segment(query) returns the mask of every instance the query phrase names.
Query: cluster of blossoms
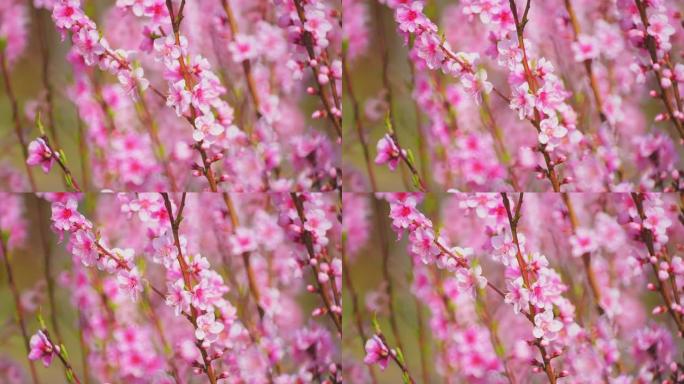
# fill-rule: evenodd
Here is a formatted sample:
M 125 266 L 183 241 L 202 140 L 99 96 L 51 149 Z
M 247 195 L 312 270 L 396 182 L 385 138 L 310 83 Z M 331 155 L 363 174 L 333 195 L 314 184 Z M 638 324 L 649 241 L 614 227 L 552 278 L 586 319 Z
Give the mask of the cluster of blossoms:
M 66 91 L 86 129 L 78 127 L 78 155 L 82 160 L 79 179 L 84 188 L 145 191 L 156 190 L 218 190 L 245 191 L 332 190 L 340 186 L 342 55 L 341 3 L 329 0 L 311 1 L 293 0 L 272 2 L 269 12 L 256 12 L 247 4 L 228 0 L 219 2 L 145 1 L 120 0 L 102 13 L 102 23 L 97 23 L 79 0 L 34 1 L 37 15 L 42 8 L 48 10 L 62 39 L 70 38 L 71 46 L 66 58 L 74 73 L 74 82 Z M 26 102 L 26 117 L 13 114 L 20 145 L 29 166 L 41 165 L 46 172 L 50 169 L 46 153 L 60 153 L 66 148 L 59 106 L 55 101 L 53 88 L 58 86 L 47 69 L 42 74 L 44 91 L 34 99 Z M 8 64 L 14 64 L 26 43 L 26 6 L 7 1 L 0 10 L 0 20 L 7 18 L 0 31 L 0 40 Z M 37 120 L 40 112 L 49 130 L 31 143 L 24 139 L 23 120 Z M 54 59 L 46 46 L 46 26 L 39 23 L 41 59 L 46 69 Z M 8 85 L 9 96 L 19 111 L 22 102 Z M 312 105 L 304 100 L 315 95 L 320 101 Z M 3 68 L 3 74 L 11 80 L 9 68 Z M 29 167 L 32 190 L 37 190 Z M 40 140 L 49 137 L 48 149 Z M 45 156 L 45 161 L 37 162 L 38 156 Z M 167 87 L 157 86 L 161 80 Z
M 364 352 L 365 371 L 360 358 L 352 358 L 345 364 L 349 376 L 359 381 L 372 382 L 396 367 L 408 382 L 430 382 L 440 376 L 459 382 L 562 382 L 562 377 L 577 383 L 606 382 L 677 382 L 684 373 L 677 360 L 682 311 L 678 301 L 681 291 L 681 226 L 676 223 L 682 209 L 675 194 L 528 194 L 456 193 L 443 199 L 432 194 L 389 193 L 378 196 L 388 202 L 392 230 L 400 236 L 407 233 L 409 263 L 400 268 L 410 268 L 411 283 L 407 285 L 396 280 L 403 271 L 383 276 L 381 299 L 374 293 L 367 296 L 367 309 L 353 308 L 351 316 L 362 319 L 356 330 Z M 413 342 L 411 334 L 401 330 L 417 325 L 405 305 L 399 317 L 393 300 L 405 302 L 409 294 L 416 298 L 419 349 L 403 348 Z M 357 275 L 370 266 L 364 259 L 356 257 L 346 273 Z M 419 206 L 434 207 L 439 200 L 440 212 L 422 213 Z M 657 303 L 642 300 L 645 285 L 652 294 Z M 357 301 L 359 293 L 353 285 L 344 288 Z M 420 307 L 429 311 L 429 321 L 421 321 Z M 366 219 L 357 214 L 353 221 L 362 224 Z M 428 352 L 434 357 L 434 363 L 423 359 Z M 363 323 L 377 317 L 370 329 Z M 390 332 L 377 327 L 389 323 Z M 388 257 L 402 258 L 401 252 Z M 382 234 L 370 238 L 383 240 Z M 377 365 L 383 373 L 372 368 Z
M 380 31 L 375 37 L 380 52 L 366 51 L 364 57 L 379 56 L 381 66 L 356 65 L 358 59 L 348 64 L 347 82 L 361 83 L 369 71 L 381 78 L 409 77 L 410 94 L 391 80 L 380 84 L 387 103 L 383 111 L 392 123 L 392 146 L 384 136 L 377 144 L 377 163 L 404 167 L 428 186 L 466 191 L 585 191 L 680 190 L 681 159 L 678 152 L 684 128 L 681 93 L 684 64 L 678 62 L 682 46 L 681 17 L 675 0 L 648 1 L 626 0 L 605 4 L 574 0 L 560 4 L 549 1 L 468 0 L 454 4 L 440 3 L 433 9 L 420 0 L 380 1 L 388 7 L 374 6 L 376 19 L 366 23 Z M 354 155 L 361 145 L 372 152 L 363 135 L 383 130 L 381 120 L 373 115 L 377 89 L 344 93 L 357 107 L 349 120 L 361 136 L 349 153 Z M 382 25 L 392 16 L 396 22 L 396 36 L 385 35 Z M 365 158 L 369 179 L 380 169 Z M 352 20 L 363 20 L 363 10 L 352 7 Z M 360 167 L 364 164 L 350 155 L 347 165 Z M 408 51 L 394 49 L 399 40 L 409 47 Z M 405 151 L 410 155 L 393 163 L 397 153 Z M 383 177 L 386 190 L 397 188 Z M 407 114 L 400 109 L 413 109 L 416 113 Z
M 7 252 L 21 252 L 27 236 L 33 239 L 39 232 L 27 229 L 23 199 L 37 199 L 41 220 L 51 217 L 51 227 L 71 255 L 71 263 L 55 263 L 61 270 L 52 283 L 46 270 L 47 282 L 21 292 L 15 285 L 20 325 L 28 329 L 25 335 L 29 362 L 41 361 L 46 365 L 62 365 L 70 382 L 81 382 L 86 377 L 101 382 L 125 381 L 167 383 L 184 381 L 278 383 L 315 382 L 317 377 L 332 383 L 341 383 L 341 369 L 338 358 L 341 329 L 342 264 L 338 254 L 341 224 L 336 194 L 194 194 L 124 193 L 99 195 L 96 208 L 88 209 L 90 196 L 67 193 L 47 193 L 40 196 L 6 194 L 0 218 L 3 263 L 16 268 L 21 259 L 8 259 Z M 78 332 L 84 361 L 79 362 L 64 345 Z M 73 308 L 55 308 L 55 292 L 64 289 Z M 0 370 L 0 381 L 13 380 L 18 374 L 9 365 L 7 371 Z M 93 216 L 93 222 L 79 211 L 79 201 Z M 44 199 L 52 204 L 52 215 L 45 217 Z M 38 316 L 39 328 L 31 335 L 34 313 Z M 62 314 L 73 309 L 76 315 L 63 322 Z M 312 295 L 318 304 L 302 299 L 302 295 Z

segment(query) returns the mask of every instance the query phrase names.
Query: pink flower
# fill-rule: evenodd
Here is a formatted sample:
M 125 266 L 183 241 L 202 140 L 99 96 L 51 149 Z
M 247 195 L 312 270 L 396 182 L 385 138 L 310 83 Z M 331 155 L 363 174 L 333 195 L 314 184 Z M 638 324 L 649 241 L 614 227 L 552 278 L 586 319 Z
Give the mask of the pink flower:
M 456 274 L 456 279 L 461 290 L 471 292 L 474 287 L 481 289 L 485 288 L 487 285 L 487 279 L 482 276 L 482 267 L 478 265 L 470 269 L 463 268 L 458 270 Z
M 123 70 L 118 73 L 117 78 L 119 82 L 123 87 L 126 93 L 134 97 L 138 88 L 142 93 L 149 85 L 149 81 L 144 78 L 144 72 L 143 68 L 139 67 L 131 71 L 129 70 Z
M 237 34 L 234 39 L 234 41 L 229 44 L 228 48 L 235 62 L 240 63 L 246 60 L 250 60 L 255 58 L 258 54 L 257 47 L 256 49 L 257 42 L 255 38 L 249 35 L 241 34 Z
M 562 138 L 567 134 L 568 130 L 564 126 L 560 124 L 557 117 L 554 113 L 548 118 L 541 121 L 540 126 L 540 131 L 538 137 L 539 143 L 543 144 L 547 144 L 554 139 L 558 139 Z
M 525 82 L 513 91 L 510 103 L 510 108 L 518 112 L 519 119 L 523 119 L 532 116 L 534 109 L 535 100 L 534 96 L 529 91 L 529 85 Z
M 586 253 L 590 253 L 594 251 L 598 248 L 598 244 L 593 235 L 593 233 L 591 230 L 584 228 L 578 228 L 575 235 L 570 237 L 569 241 L 572 247 L 572 253 L 574 257 L 579 257 Z
M 379 336 L 375 335 L 370 339 L 366 341 L 365 347 L 366 355 L 364 359 L 364 363 L 369 364 L 378 364 L 383 371 L 386 368 L 389 362 L 390 356 L 390 351 Z
M 240 255 L 247 252 L 251 252 L 257 250 L 257 244 L 254 238 L 254 232 L 248 228 L 242 227 L 238 227 L 235 232 L 234 236 L 231 236 L 230 241 L 232 253 L 236 255 Z
M 53 222 L 53 227 L 58 230 L 65 231 L 69 231 L 84 220 L 81 214 L 77 210 L 78 202 L 74 199 L 68 199 L 65 203 L 55 202 L 52 206 L 52 214 L 51 219 Z
M 328 32 L 332 30 L 332 26 L 330 22 L 326 19 L 326 13 L 321 9 L 314 6 L 310 6 L 306 8 L 305 16 L 306 20 L 304 25 L 304 29 L 314 35 L 315 39 L 325 39 Z
M 399 29 L 405 32 L 414 33 L 424 21 L 425 16 L 422 14 L 423 5 L 422 1 L 414 1 L 409 5 L 401 5 L 396 9 L 395 18 L 399 25 Z
M 117 281 L 122 290 L 128 293 L 133 301 L 137 301 L 139 294 L 143 291 L 142 280 L 138 269 L 135 267 L 129 270 L 123 270 L 118 273 L 117 277 Z
M 191 103 L 192 95 L 186 88 L 185 80 L 180 80 L 172 85 L 167 98 L 166 105 L 175 109 L 177 115 L 181 116 L 187 112 Z
M 28 145 L 28 153 L 27 164 L 33 166 L 40 165 L 45 173 L 48 173 L 53 165 L 55 160 L 55 157 L 59 155 L 52 152 L 52 151 L 45 141 L 41 138 L 37 138 Z
M 548 309 L 543 312 L 537 313 L 534 318 L 534 322 L 535 326 L 533 330 L 533 335 L 535 338 L 539 338 L 548 343 L 550 341 L 554 340 L 558 336 L 558 332 L 563 328 L 563 323 L 560 321 L 554 318 L 553 310 Z
M 508 281 L 509 290 L 505 296 L 505 302 L 513 305 L 514 313 L 519 314 L 521 309 L 527 309 L 529 302 L 529 290 L 524 287 L 524 282 L 521 276 L 512 281 L 513 282 Z
M 190 309 L 191 294 L 185 289 L 184 280 L 180 279 L 169 285 L 168 292 L 166 298 L 166 304 L 173 308 L 177 317 L 181 312 L 186 312 Z
M 475 74 L 465 74 L 461 79 L 461 83 L 464 88 L 469 94 L 475 98 L 476 103 L 480 103 L 482 99 L 482 93 L 488 94 L 492 91 L 493 87 L 492 83 L 488 82 L 487 79 L 488 76 L 486 70 L 480 70 Z
M 387 163 L 390 170 L 395 170 L 401 157 L 401 154 L 406 155 L 406 153 L 404 150 L 400 150 L 390 135 L 387 134 L 377 142 L 377 155 L 375 159 L 375 164 L 383 164 Z
M 198 116 L 195 120 L 195 126 L 196 128 L 193 133 L 193 138 L 198 142 L 203 140 L 207 138 L 207 134 L 219 136 L 224 130 L 222 126 L 217 122 L 212 112 Z
M 99 55 L 103 54 L 105 50 L 104 46 L 100 42 L 100 38 L 99 34 L 96 30 L 87 28 L 82 28 L 78 33 L 74 34 L 73 39 L 74 43 L 79 50 L 87 65 L 91 65 L 96 62 Z
M 649 26 L 647 30 L 648 34 L 656 38 L 656 39 L 663 49 L 668 50 L 670 45 L 669 43 L 670 37 L 675 34 L 675 29 L 670 23 L 667 14 L 660 14 L 652 15 L 649 19 Z
M 83 16 L 82 10 L 80 8 L 80 0 L 63 0 L 57 2 L 54 7 L 52 16 L 55 23 L 58 28 L 70 29 L 75 24 L 82 20 Z
M 55 352 L 59 353 L 61 349 L 57 346 L 54 346 L 51 342 L 43 332 L 44 331 L 40 330 L 30 338 L 30 351 L 28 357 L 31 360 L 36 360 L 41 359 L 44 365 L 44 366 L 48 367 L 51 363 Z
M 209 311 L 203 315 L 198 317 L 196 323 L 195 337 L 199 340 L 203 341 L 203 345 L 209 345 L 218 339 L 219 334 L 224 330 L 224 324 L 218 321 L 216 321 L 215 316 L 213 311 Z
M 582 34 L 578 36 L 577 41 L 572 44 L 572 50 L 574 54 L 574 58 L 576 62 L 580 62 L 597 58 L 599 55 L 599 42 L 595 37 L 587 35 Z

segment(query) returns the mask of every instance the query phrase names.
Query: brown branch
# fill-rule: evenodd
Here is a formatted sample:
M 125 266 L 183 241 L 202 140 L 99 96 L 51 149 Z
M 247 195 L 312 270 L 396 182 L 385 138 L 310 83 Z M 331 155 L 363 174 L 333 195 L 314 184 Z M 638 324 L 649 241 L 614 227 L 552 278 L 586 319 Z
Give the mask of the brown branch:
M 168 214 L 174 241 L 178 253 L 177 258 L 179 263 L 186 290 L 191 293 L 193 286 L 188 266 L 183 255 L 179 235 L 179 227 L 183 218 L 182 214 L 185 202 L 186 193 L 183 193 L 180 205 L 174 219 L 173 211 L 171 202 L 167 193 L 162 193 L 166 209 Z M 217 377 L 211 362 L 207 349 L 200 343 L 195 343 L 200 351 L 203 362 L 203 370 L 206 374 L 211 384 L 217 384 Z M 194 328 L 197 329 L 197 319 L 199 315 L 199 311 L 193 306 L 191 306 L 191 311 L 189 318 Z
M 313 274 L 313 279 L 317 287 L 317 290 L 325 306 L 327 313 L 331 319 L 339 333 L 340 337 L 342 334 L 342 322 L 341 315 L 332 310 L 332 303 L 330 298 L 328 292 L 318 278 L 319 269 L 315 263 L 310 263 Z M 313 245 L 313 240 L 310 232 L 304 228 L 306 224 L 306 219 L 303 206 L 303 202 L 297 193 L 292 192 L 291 197 L 295 206 L 296 210 L 302 226 L 302 237 L 304 244 L 309 256 L 310 261 L 317 259 Z
M 650 259 L 648 262 L 651 266 L 656 277 L 655 282 L 655 286 L 660 294 L 664 302 L 668 312 L 674 321 L 679 331 L 679 336 L 684 338 L 684 322 L 679 314 L 672 307 L 672 300 L 665 285 L 658 277 L 658 269 L 655 263 L 650 262 Z M 654 244 L 653 233 L 648 229 L 643 226 L 643 222 L 647 219 L 643 206 L 644 196 L 642 193 L 632 193 L 631 196 L 635 204 L 639 216 L 642 222 L 640 234 L 641 240 L 645 245 L 651 258 L 657 258 Z M 676 286 L 672 288 L 676 290 Z
M 506 210 L 510 229 L 512 234 L 512 237 L 517 249 L 516 257 L 526 289 L 530 290 L 531 285 L 527 265 L 521 253 L 521 247 L 518 239 L 517 226 L 521 216 L 521 211 L 524 193 L 520 193 L 515 209 L 515 213 L 512 213 L 510 203 L 506 193 L 501 193 L 503 203 Z M 551 359 L 546 350 L 540 343 L 536 343 L 542 358 L 542 366 L 550 383 L 555 384 L 558 377 L 551 363 Z M 528 319 L 534 324 L 534 317 L 537 313 L 535 308 L 530 302 L 529 307 L 529 315 Z

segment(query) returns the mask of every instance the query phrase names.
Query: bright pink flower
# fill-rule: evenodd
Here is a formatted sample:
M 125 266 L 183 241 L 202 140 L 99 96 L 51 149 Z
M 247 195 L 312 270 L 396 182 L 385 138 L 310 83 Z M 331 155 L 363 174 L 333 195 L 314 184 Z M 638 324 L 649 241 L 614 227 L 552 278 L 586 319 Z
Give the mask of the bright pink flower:
M 60 353 L 60 348 L 52 344 L 42 330 L 40 330 L 30 338 L 30 351 L 28 357 L 31 360 L 36 360 L 41 359 L 44 365 L 44 366 L 48 367 L 50 365 L 55 353 Z
M 54 228 L 61 231 L 70 231 L 75 227 L 84 222 L 84 218 L 77 210 L 78 202 L 74 199 L 69 199 L 64 203 L 57 202 L 52 205 L 52 218 Z
M 366 357 L 365 355 L 364 362 L 367 364 L 378 364 L 382 370 L 386 369 L 389 362 L 390 357 L 390 353 L 391 353 L 380 337 L 375 335 L 370 339 L 368 339 L 365 345 Z
M 28 153 L 27 164 L 33 166 L 40 165 L 45 173 L 48 173 L 53 165 L 56 157 L 59 155 L 53 152 L 47 144 L 42 138 L 37 138 L 28 145 Z
M 395 17 L 401 31 L 413 33 L 419 28 L 424 21 L 425 17 L 422 12 L 423 8 L 423 4 L 422 1 L 414 1 L 409 5 L 401 5 L 397 8 Z
M 387 163 L 390 170 L 395 170 L 401 158 L 401 154 L 406 155 L 404 150 L 400 150 L 390 135 L 387 134 L 377 142 L 377 155 L 375 159 L 375 164 L 383 164 Z

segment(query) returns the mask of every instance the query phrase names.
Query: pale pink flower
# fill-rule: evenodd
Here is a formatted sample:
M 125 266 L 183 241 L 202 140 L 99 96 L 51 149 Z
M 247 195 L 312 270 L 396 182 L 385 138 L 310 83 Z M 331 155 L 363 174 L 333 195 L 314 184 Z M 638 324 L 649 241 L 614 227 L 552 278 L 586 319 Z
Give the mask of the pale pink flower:
M 215 316 L 213 311 L 209 311 L 203 315 L 198 317 L 196 323 L 195 337 L 199 340 L 203 341 L 203 345 L 209 345 L 217 340 L 218 340 L 219 334 L 224 330 L 224 324 L 219 321 L 216 321 Z
M 594 233 L 592 230 L 584 228 L 578 228 L 575 235 L 571 236 L 569 240 L 572 247 L 572 254 L 575 258 L 581 256 L 586 253 L 590 253 L 594 251 L 598 248 L 598 244 L 595 238 Z
M 535 326 L 533 332 L 534 337 L 541 339 L 546 342 L 554 340 L 557 338 L 558 334 L 563 328 L 563 323 L 560 321 L 554 318 L 553 310 L 548 309 L 544 311 L 536 314 L 534 318 L 534 322 Z
M 599 55 L 599 42 L 595 37 L 587 35 L 582 34 L 578 36 L 577 41 L 573 43 L 571 47 L 574 54 L 574 58 L 576 62 L 582 62 L 586 60 L 591 60 L 597 58 Z

